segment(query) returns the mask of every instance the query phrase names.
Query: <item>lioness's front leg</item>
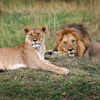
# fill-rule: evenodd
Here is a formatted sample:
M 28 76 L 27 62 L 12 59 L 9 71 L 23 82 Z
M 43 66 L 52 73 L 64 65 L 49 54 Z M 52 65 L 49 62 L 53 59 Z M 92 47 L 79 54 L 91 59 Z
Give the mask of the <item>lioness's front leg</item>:
M 36 65 L 41 69 L 54 72 L 62 74 L 69 74 L 69 70 L 67 69 L 58 67 L 52 64 L 47 64 L 46 62 L 42 61 L 39 62 L 41 63 Z
M 51 64 L 51 62 L 47 60 L 44 60 L 45 63 L 50 64 Z
M 54 72 L 61 74 L 69 74 L 69 70 L 67 69 L 58 67 L 52 64 L 49 64 L 44 61 L 40 60 L 42 59 L 37 58 L 33 59 L 29 59 L 29 62 L 35 62 L 30 64 L 31 63 L 27 63 L 27 66 L 31 68 L 35 68 L 38 69 L 36 68 L 40 69 Z

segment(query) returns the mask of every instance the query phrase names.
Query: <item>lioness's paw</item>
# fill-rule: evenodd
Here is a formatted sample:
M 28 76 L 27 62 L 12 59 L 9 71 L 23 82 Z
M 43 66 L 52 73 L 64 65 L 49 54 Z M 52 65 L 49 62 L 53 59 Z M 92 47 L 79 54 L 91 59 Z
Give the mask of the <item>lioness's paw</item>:
M 70 73 L 70 72 L 67 68 L 65 74 L 69 75 Z
M 71 72 L 67 69 L 63 68 L 63 70 L 62 74 L 66 74 L 69 75 L 70 73 Z

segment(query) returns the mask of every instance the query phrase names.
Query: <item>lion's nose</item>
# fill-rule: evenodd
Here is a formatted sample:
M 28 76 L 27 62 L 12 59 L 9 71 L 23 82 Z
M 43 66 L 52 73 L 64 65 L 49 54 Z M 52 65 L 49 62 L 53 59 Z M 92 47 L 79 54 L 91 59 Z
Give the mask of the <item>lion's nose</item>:
M 35 39 L 32 41 L 36 42 L 38 40 Z
M 74 49 L 72 48 L 73 49 L 68 49 L 68 51 L 72 51 Z

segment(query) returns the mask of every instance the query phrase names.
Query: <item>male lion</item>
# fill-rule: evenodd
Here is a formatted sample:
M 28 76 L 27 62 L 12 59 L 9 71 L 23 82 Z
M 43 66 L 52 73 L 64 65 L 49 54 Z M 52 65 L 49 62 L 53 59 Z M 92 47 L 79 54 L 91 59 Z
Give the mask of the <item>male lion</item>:
M 68 56 L 75 57 L 73 56 L 81 57 L 83 56 L 88 57 L 92 57 L 100 59 L 100 43 L 96 42 L 91 40 L 88 33 L 86 29 L 83 25 L 79 24 L 72 24 L 70 25 L 64 29 L 61 30 L 57 32 L 56 37 L 55 46 L 53 52 L 49 51 L 45 52 L 48 53 L 55 54 L 63 56 Z
M 47 27 L 45 26 L 41 26 L 43 27 L 30 29 L 29 27 L 25 27 L 23 30 L 26 35 L 26 39 L 25 40 L 21 45 L 13 47 L 10 47 L 0 48 L 0 70 L 12 70 L 17 69 L 21 67 L 27 67 L 36 69 L 40 69 L 38 68 L 45 70 L 54 72 L 62 74 L 69 74 L 69 70 L 66 70 L 68 69 L 58 67 L 50 63 L 49 61 L 45 60 L 44 59 L 45 46 L 44 44 L 45 36 L 47 29 Z

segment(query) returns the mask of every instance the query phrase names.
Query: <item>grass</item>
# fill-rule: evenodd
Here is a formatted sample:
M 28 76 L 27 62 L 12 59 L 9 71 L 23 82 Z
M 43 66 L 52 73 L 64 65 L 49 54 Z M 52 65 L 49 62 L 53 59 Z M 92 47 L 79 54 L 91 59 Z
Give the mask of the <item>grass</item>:
M 94 99 L 99 100 L 100 98 L 100 66 L 97 65 L 100 65 L 100 61 L 96 60 L 97 59 L 79 58 L 75 58 L 59 57 L 51 56 L 53 57 L 47 56 L 46 55 L 46 59 L 47 59 L 56 65 L 62 67 L 62 66 L 66 68 L 70 69 L 71 73 L 69 76 L 65 75 L 61 75 L 54 73 L 44 71 L 40 70 L 28 69 L 21 69 L 14 71 L 9 71 L 2 73 L 0 73 L 1 77 L 0 78 L 0 97 L 2 100 L 7 99 L 5 100 L 11 99 L 20 100 L 18 99 L 27 100 L 32 100 L 30 99 L 39 100 L 67 100 L 72 99 L 79 100 L 77 99 L 83 100 L 83 99 L 87 100 Z
M 77 4 L 77 2 L 72 2 L 67 3 L 63 1 L 64 2 L 54 2 L 52 1 L 48 3 L 44 2 L 35 2 L 35 1 L 30 4 L 29 2 L 28 5 L 26 0 L 22 0 L 25 1 L 24 3 L 19 0 L 16 1 L 16 3 L 11 1 L 12 0 L 3 0 L 5 1 L 1 2 L 1 8 L 0 27 L 0 47 L 8 46 L 12 46 L 21 44 L 24 40 L 25 39 L 25 35 L 23 33 L 23 27 L 28 26 L 32 28 L 35 27 L 39 27 L 43 25 L 47 25 L 48 27 L 48 31 L 49 31 L 46 37 L 46 42 L 45 42 L 47 49 L 52 49 L 54 43 L 56 31 L 67 26 L 68 24 L 75 23 L 83 23 L 89 30 L 89 32 L 93 39 L 99 41 L 99 37 L 98 39 L 97 36 L 100 37 L 99 33 L 100 29 L 99 28 L 100 24 L 98 20 L 99 20 L 100 13 L 99 6 L 100 6 L 98 2 L 100 1 L 98 0 L 94 1 L 94 3 L 90 2 L 89 4 L 88 2 L 88 7 L 85 2 L 81 2 L 81 4 Z
M 11 100 L 13 99 L 18 100 L 22 99 L 23 100 L 33 100 L 31 99 L 38 100 L 68 100 L 72 99 L 79 100 L 85 100 L 83 99 L 89 100 L 93 99 L 98 100 L 100 99 L 100 61 L 90 58 L 76 58 L 58 57 L 54 57 L 46 56 L 46 59 L 50 60 L 52 63 L 58 66 L 68 68 L 71 72 L 72 73 L 68 76 L 64 75 L 60 75 L 55 73 L 48 72 L 40 70 L 28 69 L 21 69 L 13 71 L 7 71 L 3 73 L 0 73 L 0 100 Z M 49 2 L 43 2 L 38 0 L 39 2 L 32 0 L 20 0 L 14 1 L 16 0 L 2 0 L 2 2 L 0 2 L 0 47 L 13 46 L 21 44 L 24 40 L 25 36 L 23 32 L 23 27 L 28 26 L 32 28 L 39 27 L 43 25 L 49 26 L 48 27 L 48 32 L 46 36 L 46 40 L 45 42 L 47 49 L 53 49 L 56 31 L 62 28 L 65 28 L 68 24 L 75 23 L 80 23 L 84 24 L 87 28 L 92 39 L 96 41 L 100 42 L 100 20 L 99 22 L 100 16 L 100 0 L 83 0 L 72 0 L 69 2 L 66 0 L 61 0 L 55 1 L 49 0 Z

